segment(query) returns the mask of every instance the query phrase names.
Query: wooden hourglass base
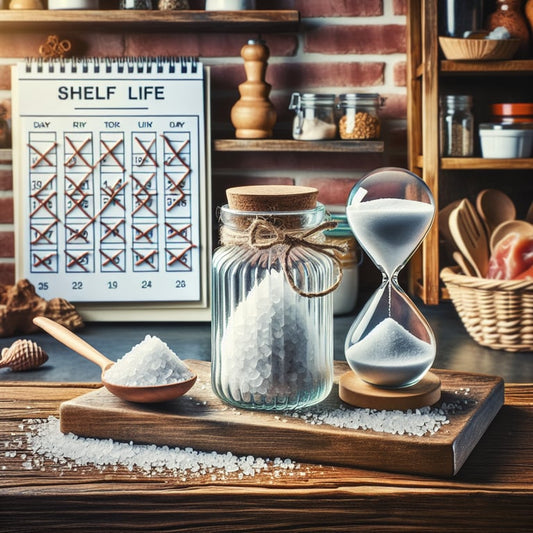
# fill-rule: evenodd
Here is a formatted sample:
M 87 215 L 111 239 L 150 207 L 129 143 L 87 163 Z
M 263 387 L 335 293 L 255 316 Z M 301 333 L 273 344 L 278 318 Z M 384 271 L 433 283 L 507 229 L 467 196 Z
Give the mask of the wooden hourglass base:
M 429 371 L 419 382 L 412 386 L 398 389 L 384 389 L 369 384 L 360 379 L 352 370 L 341 376 L 339 383 L 339 396 L 344 402 L 357 407 L 384 410 L 401 410 L 414 409 L 432 405 L 440 399 L 441 393 L 441 382 L 438 376 Z

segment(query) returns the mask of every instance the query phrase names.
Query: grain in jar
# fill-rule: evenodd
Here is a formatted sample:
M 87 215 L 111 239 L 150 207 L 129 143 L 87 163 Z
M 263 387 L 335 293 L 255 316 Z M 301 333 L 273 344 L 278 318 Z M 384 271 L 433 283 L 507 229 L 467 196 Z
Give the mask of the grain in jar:
M 341 139 L 349 139 L 366 140 L 379 139 L 381 131 L 381 123 L 379 115 L 379 108 L 382 104 L 382 100 L 378 94 L 370 93 L 353 93 L 351 94 L 342 94 L 339 98 L 338 108 L 340 113 L 339 124 L 339 132 Z
M 440 154 L 444 157 L 469 157 L 473 155 L 474 147 L 474 121 L 472 111 L 472 97 L 469 95 L 442 95 L 440 102 L 440 114 L 439 118 L 440 134 Z

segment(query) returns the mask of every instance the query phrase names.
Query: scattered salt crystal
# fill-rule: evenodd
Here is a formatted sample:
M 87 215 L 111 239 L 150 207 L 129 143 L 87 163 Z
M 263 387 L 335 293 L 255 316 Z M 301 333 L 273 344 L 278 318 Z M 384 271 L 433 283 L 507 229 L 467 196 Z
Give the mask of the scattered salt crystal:
M 29 470 L 38 469 L 45 470 L 44 459 L 62 465 L 63 469 L 77 471 L 77 467 L 92 466 L 102 472 L 109 466 L 116 472 L 118 465 L 130 471 L 138 471 L 148 476 L 159 475 L 170 475 L 186 481 L 191 477 L 210 475 L 211 480 L 224 479 L 230 474 L 234 474 L 240 479 L 245 476 L 252 477 L 261 473 L 270 473 L 275 477 L 299 467 L 292 460 L 277 458 L 273 461 L 251 455 L 237 456 L 230 452 L 224 453 L 197 451 L 189 447 L 184 448 L 116 442 L 110 439 L 100 439 L 79 437 L 72 434 L 63 434 L 60 430 L 59 419 L 52 416 L 45 420 L 33 421 L 27 434 L 28 448 L 33 455 L 22 466 Z
M 162 341 L 157 337 L 147 335 L 143 341 L 135 346 L 112 366 L 105 374 L 105 380 L 116 385 L 133 386 L 154 386 L 175 383 L 190 379 L 194 376 L 187 367 L 175 353 Z
M 440 408 L 432 407 L 425 407 L 414 410 L 401 411 L 397 410 L 379 410 L 359 408 L 348 408 L 342 405 L 334 409 L 329 409 L 322 407 L 317 407 L 304 411 L 295 411 L 292 415 L 304 420 L 307 424 L 318 425 L 325 424 L 341 428 L 368 430 L 377 432 L 401 435 L 422 436 L 429 434 L 435 434 L 444 425 L 449 424 L 448 415 L 462 410 L 468 402 L 464 400 L 447 404 L 443 402 Z

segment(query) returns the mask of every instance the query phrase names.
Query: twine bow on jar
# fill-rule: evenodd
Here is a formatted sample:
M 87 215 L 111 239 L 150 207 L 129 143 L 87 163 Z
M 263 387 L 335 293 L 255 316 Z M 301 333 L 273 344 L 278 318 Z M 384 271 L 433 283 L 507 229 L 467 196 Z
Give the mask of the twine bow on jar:
M 322 231 L 334 229 L 337 225 L 337 221 L 326 221 L 315 227 L 303 233 L 291 232 L 282 227 L 278 226 L 263 218 L 256 218 L 244 232 L 231 231 L 224 227 L 221 232 L 221 240 L 223 245 L 244 244 L 259 250 L 268 249 L 281 244 L 285 247 L 280 256 L 280 263 L 288 283 L 295 292 L 304 297 L 310 298 L 324 296 L 332 292 L 340 285 L 343 276 L 342 265 L 334 251 L 345 253 L 347 246 L 316 242 L 311 238 Z M 311 249 L 328 257 L 333 261 L 337 268 L 337 276 L 335 280 L 329 287 L 317 292 L 307 292 L 297 286 L 290 268 L 290 252 L 297 246 Z

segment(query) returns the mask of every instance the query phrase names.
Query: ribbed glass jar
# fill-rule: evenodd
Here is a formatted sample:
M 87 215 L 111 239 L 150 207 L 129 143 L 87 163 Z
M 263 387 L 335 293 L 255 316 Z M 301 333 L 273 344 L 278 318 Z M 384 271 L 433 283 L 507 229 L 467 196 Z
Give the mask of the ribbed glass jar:
M 212 264 L 212 384 L 214 392 L 224 401 L 235 406 L 252 409 L 281 410 L 297 408 L 314 404 L 325 398 L 331 390 L 333 377 L 333 312 L 332 293 L 314 297 L 301 296 L 290 284 L 283 267 L 288 244 L 276 244 L 263 249 L 246 244 L 231 244 L 222 246 L 215 251 Z M 227 205 L 220 209 L 222 228 L 234 234 L 245 234 L 257 219 L 263 220 L 295 237 L 319 225 L 325 218 L 325 208 L 319 203 L 316 208 L 289 212 L 253 212 L 230 209 Z M 308 293 L 324 291 L 334 283 L 334 266 L 330 257 L 304 245 L 295 245 L 289 253 L 286 264 L 289 274 L 298 288 Z

